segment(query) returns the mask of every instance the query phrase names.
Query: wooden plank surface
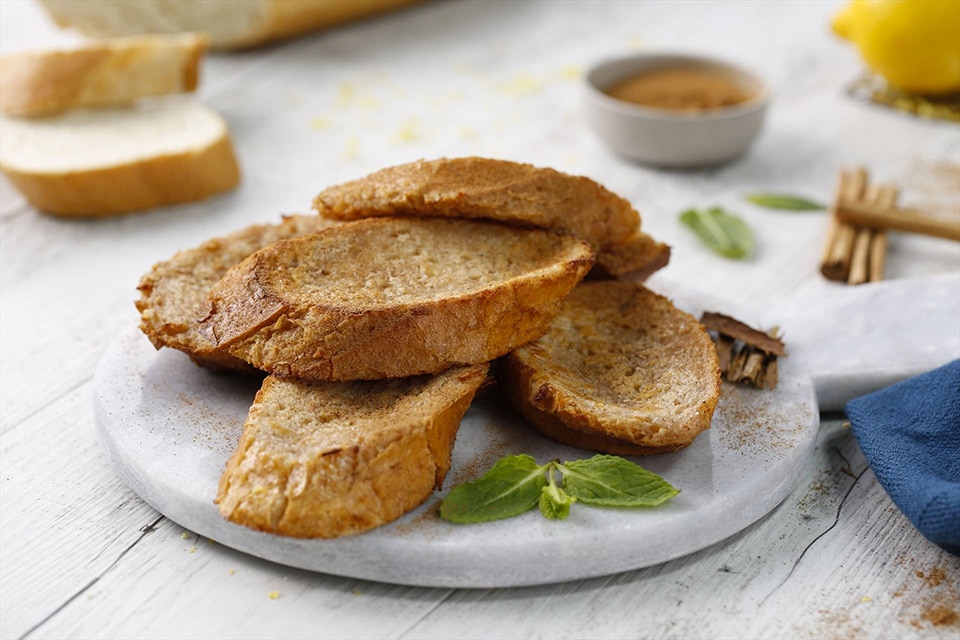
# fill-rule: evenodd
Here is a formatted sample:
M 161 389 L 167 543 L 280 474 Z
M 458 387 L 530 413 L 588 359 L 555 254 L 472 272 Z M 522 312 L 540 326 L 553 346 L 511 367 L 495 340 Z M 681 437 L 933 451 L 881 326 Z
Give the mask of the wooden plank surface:
M 724 3 L 467 2 L 450 0 L 252 52 L 208 57 L 198 96 L 227 118 L 245 174 L 240 189 L 211 201 L 104 221 L 62 221 L 36 212 L 0 178 L 0 417 L 0 517 L 0 638 L 18 638 L 298 638 L 717 638 L 956 638 L 960 624 L 960 562 L 921 537 L 884 494 L 839 415 L 825 416 L 815 455 L 793 494 L 768 516 L 736 536 L 699 553 L 654 567 L 591 580 L 519 589 L 463 590 L 407 588 L 298 571 L 246 556 L 184 530 L 151 509 L 117 479 L 95 439 L 91 378 L 98 358 L 114 336 L 136 323 L 136 281 L 153 263 L 213 236 L 293 211 L 305 211 L 319 189 L 398 162 L 448 155 L 487 155 L 530 162 L 592 177 L 633 202 L 643 215 L 644 230 L 673 246 L 673 259 L 662 276 L 745 304 L 832 288 L 817 272 L 826 221 L 821 213 L 773 213 L 745 203 L 748 191 L 787 191 L 826 201 L 833 192 L 838 168 L 866 165 L 876 178 L 902 186 L 901 205 L 960 216 L 960 130 L 953 124 L 928 122 L 853 101 L 843 89 L 862 69 L 854 51 L 831 35 L 827 26 L 839 3 Z M 705 171 L 670 172 L 628 164 L 605 150 L 579 116 L 579 84 L 585 65 L 606 55 L 636 49 L 684 50 L 716 54 L 752 66 L 771 80 L 776 95 L 765 130 L 746 158 Z M 683 208 L 717 204 L 738 212 L 757 232 L 758 252 L 740 263 L 709 254 L 676 218 Z M 909 278 L 960 270 L 960 249 L 948 241 L 890 233 L 887 277 Z M 0 51 L 76 41 L 51 25 L 34 3 L 0 1 Z

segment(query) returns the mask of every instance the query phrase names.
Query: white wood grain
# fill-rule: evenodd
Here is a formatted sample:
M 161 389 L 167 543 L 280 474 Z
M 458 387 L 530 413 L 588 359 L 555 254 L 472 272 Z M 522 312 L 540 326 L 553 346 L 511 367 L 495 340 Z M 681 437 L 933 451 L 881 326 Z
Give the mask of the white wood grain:
M 843 89 L 862 70 L 855 52 L 828 32 L 829 19 L 840 3 L 828 2 L 470 2 L 447 0 L 253 52 L 209 55 L 197 96 L 227 117 L 244 173 L 240 189 L 209 201 L 104 221 L 62 221 L 37 213 L 0 178 L 0 502 L 0 638 L 44 638 L 298 638 L 771 638 L 956 638 L 960 623 L 936 617 L 947 610 L 960 617 L 960 562 L 925 540 L 888 500 L 838 416 L 827 416 L 814 457 L 794 493 L 768 516 L 736 536 L 696 554 L 648 569 L 567 584 L 496 590 L 413 589 L 309 573 L 248 557 L 200 537 L 159 515 L 121 484 L 97 448 L 90 385 L 97 359 L 114 335 L 136 323 L 135 284 L 149 266 L 175 252 L 256 221 L 276 220 L 281 212 L 305 211 L 319 189 L 398 162 L 445 155 L 488 155 L 531 162 L 593 177 L 631 200 L 643 215 L 644 229 L 673 246 L 673 259 L 661 275 L 742 303 L 837 288 L 817 274 L 825 223 L 823 214 L 774 213 L 751 206 L 742 197 L 750 191 L 789 191 L 826 201 L 833 192 L 838 168 L 865 164 L 876 178 L 904 186 L 902 201 L 960 217 L 960 127 L 918 119 L 852 101 Z M 769 78 L 776 93 L 766 128 L 747 156 L 732 164 L 704 171 L 672 172 L 631 165 L 608 153 L 580 119 L 578 81 L 586 65 L 606 55 L 639 48 L 681 50 L 720 55 L 755 68 Z M 743 263 L 714 257 L 676 219 L 683 208 L 715 203 L 740 213 L 758 233 L 758 252 Z M 888 277 L 903 278 L 960 270 L 960 244 L 891 233 Z M 0 52 L 79 41 L 77 35 L 57 30 L 33 2 L 0 1 Z

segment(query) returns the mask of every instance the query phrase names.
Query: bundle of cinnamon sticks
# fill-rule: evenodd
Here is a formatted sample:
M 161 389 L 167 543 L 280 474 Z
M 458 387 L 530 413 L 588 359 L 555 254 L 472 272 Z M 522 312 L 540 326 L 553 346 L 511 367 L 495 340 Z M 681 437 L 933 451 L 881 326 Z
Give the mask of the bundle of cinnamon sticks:
M 708 311 L 702 314 L 700 322 L 708 330 L 716 345 L 721 373 L 728 381 L 742 383 L 761 389 L 773 389 L 777 386 L 779 375 L 778 357 L 786 357 L 785 345 L 778 335 L 778 329 L 775 328 L 768 332 L 758 330 L 730 316 Z
M 821 262 L 821 272 L 827 279 L 853 284 L 881 281 L 884 276 L 888 228 L 960 241 L 960 224 L 936 219 L 913 210 L 897 208 L 899 189 L 892 185 L 869 184 L 867 170 L 861 167 L 853 171 L 841 170 L 836 197 L 831 209 L 829 228 Z

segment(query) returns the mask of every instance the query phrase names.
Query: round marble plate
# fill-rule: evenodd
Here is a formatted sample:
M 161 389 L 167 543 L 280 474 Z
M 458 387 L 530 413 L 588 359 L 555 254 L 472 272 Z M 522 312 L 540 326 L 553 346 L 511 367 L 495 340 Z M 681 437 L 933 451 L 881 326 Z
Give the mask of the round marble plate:
M 95 379 L 98 425 L 101 441 L 125 482 L 154 508 L 182 526 L 234 549 L 290 566 L 344 576 L 409 585 L 439 587 L 502 587 L 542 584 L 599 576 L 653 565 L 703 549 L 747 527 L 779 504 L 793 488 L 814 445 L 819 415 L 813 387 L 806 377 L 784 366 L 777 390 L 763 392 L 726 384 L 711 428 L 681 452 L 634 459 L 682 490 L 678 496 L 661 507 L 635 510 L 607 509 L 574 504 L 566 521 L 545 520 L 536 510 L 513 519 L 475 525 L 453 525 L 438 518 L 438 505 L 445 492 L 438 492 L 421 507 L 394 522 L 364 534 L 332 540 L 301 540 L 257 532 L 223 520 L 213 502 L 222 470 L 239 439 L 243 423 L 260 381 L 197 368 L 184 354 L 164 349 L 159 352 L 135 329 L 114 341 L 100 362 Z M 589 458 L 592 453 L 559 445 L 536 434 L 501 401 L 494 389 L 478 395 L 459 431 L 446 488 L 479 477 L 499 456 L 529 452 L 539 461 Z

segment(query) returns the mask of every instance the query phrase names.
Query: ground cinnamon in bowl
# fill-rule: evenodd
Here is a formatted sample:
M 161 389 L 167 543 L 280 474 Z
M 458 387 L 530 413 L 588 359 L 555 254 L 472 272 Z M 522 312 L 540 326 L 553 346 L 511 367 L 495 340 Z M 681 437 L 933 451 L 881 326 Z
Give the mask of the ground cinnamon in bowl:
M 611 97 L 638 105 L 656 108 L 685 111 L 698 111 L 721 108 L 745 102 L 756 96 L 755 92 L 747 91 L 730 74 L 720 70 L 700 67 L 668 67 L 641 72 L 618 82 L 604 92 Z
M 705 167 L 733 160 L 745 152 L 762 128 L 770 96 L 766 82 L 756 73 L 742 66 L 706 56 L 669 53 L 639 52 L 606 59 L 591 66 L 584 78 L 584 115 L 590 127 L 613 151 L 629 160 L 658 167 L 681 168 Z

